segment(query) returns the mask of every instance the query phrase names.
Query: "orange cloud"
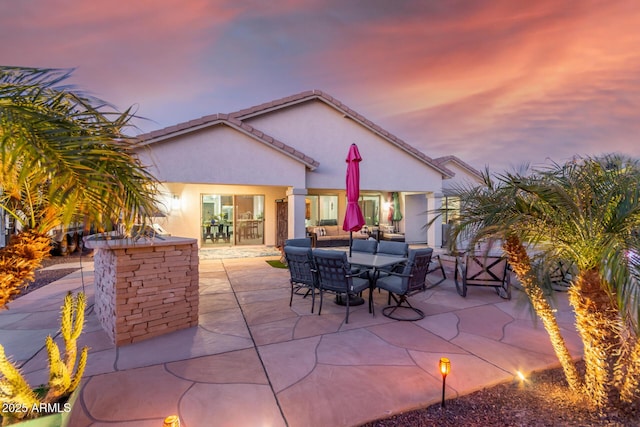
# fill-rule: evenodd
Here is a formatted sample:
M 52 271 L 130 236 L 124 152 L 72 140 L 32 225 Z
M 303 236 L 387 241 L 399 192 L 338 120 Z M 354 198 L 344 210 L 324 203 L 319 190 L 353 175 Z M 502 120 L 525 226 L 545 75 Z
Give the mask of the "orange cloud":
M 640 6 L 633 2 L 539 0 L 534 2 L 515 2 L 511 0 L 430 2 L 374 0 L 292 0 L 270 3 L 247 0 L 161 0 L 94 2 L 52 0 L 45 2 L 22 1 L 0 6 L 0 38 L 12 41 L 0 47 L 4 64 L 78 68 L 73 81 L 123 108 L 138 103 L 141 115 L 157 120 L 145 131 L 217 112 L 228 112 L 312 88 L 323 89 L 409 142 L 422 147 L 431 156 L 458 154 L 477 166 L 496 159 L 491 150 L 527 159 L 594 149 L 605 140 L 608 147 L 638 153 L 629 143 L 639 131 L 634 120 L 640 86 Z

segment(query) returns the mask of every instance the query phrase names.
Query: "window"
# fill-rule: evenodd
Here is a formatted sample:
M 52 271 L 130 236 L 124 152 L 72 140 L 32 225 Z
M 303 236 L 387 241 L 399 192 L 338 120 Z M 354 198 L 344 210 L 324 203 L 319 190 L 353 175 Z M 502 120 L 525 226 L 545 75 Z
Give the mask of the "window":
M 319 197 L 315 195 L 310 195 L 305 198 L 305 226 L 314 226 L 318 225 L 319 219 Z
M 375 196 L 365 195 L 360 198 L 359 204 L 367 226 L 378 226 L 380 218 L 380 196 Z
M 335 220 L 338 224 L 338 196 L 321 195 L 320 198 L 319 209 L 320 207 L 320 214 L 319 219 L 322 221 L 326 221 Z
M 338 225 L 338 196 L 332 195 L 308 195 L 305 199 L 306 208 L 305 211 L 305 218 L 306 226 L 314 226 L 333 221 Z
M 460 199 L 457 197 L 445 196 L 443 202 L 443 206 L 445 210 L 444 214 L 443 223 L 448 224 L 451 222 L 455 221 L 458 217 L 460 213 Z

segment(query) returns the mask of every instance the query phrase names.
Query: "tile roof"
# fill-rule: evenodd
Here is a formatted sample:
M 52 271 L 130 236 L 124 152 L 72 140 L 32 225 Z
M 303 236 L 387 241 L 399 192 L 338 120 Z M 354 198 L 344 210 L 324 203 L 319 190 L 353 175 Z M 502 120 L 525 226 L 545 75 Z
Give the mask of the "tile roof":
M 450 170 L 443 164 L 438 163 L 417 149 L 363 116 L 328 94 L 320 90 L 310 90 L 237 111 L 229 114 L 229 116 L 243 120 L 277 110 L 312 100 L 319 100 L 326 103 L 385 139 L 439 172 L 446 178 L 454 177 L 455 173 Z
M 447 163 L 452 162 L 456 164 L 469 172 L 477 178 L 482 181 L 482 173 L 473 167 L 456 156 L 452 155 L 448 155 L 450 156 L 445 156 L 433 159 L 436 163 L 444 166 Z
M 218 125 L 225 125 L 244 133 L 261 142 L 305 164 L 309 169 L 314 170 L 319 166 L 319 162 L 296 149 L 266 134 L 246 123 L 238 119 L 227 114 L 214 114 L 154 131 L 136 136 L 137 145 L 142 146 L 151 144 L 190 132 Z
M 226 114 L 216 114 L 204 116 L 200 118 L 137 136 L 138 145 L 147 145 L 176 136 L 220 124 L 224 124 L 241 131 L 268 145 L 288 155 L 301 161 L 312 170 L 319 166 L 319 162 L 290 146 L 266 134 L 244 122 L 243 120 L 302 103 L 314 100 L 318 100 L 334 108 L 394 145 L 441 173 L 444 178 L 452 178 L 456 174 L 444 165 L 449 161 L 454 161 L 474 174 L 480 176 L 479 172 L 455 156 L 450 156 L 433 159 L 423 153 L 417 149 L 350 108 L 337 99 L 320 90 L 310 90 Z

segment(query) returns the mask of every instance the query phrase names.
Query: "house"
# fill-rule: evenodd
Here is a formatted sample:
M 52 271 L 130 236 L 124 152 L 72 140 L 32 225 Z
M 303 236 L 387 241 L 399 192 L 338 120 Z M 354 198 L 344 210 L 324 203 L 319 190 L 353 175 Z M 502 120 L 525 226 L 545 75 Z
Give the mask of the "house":
M 285 238 L 305 237 L 307 230 L 327 224 L 342 224 L 346 208 L 346 155 L 351 144 L 356 142 L 363 159 L 360 165 L 360 202 L 369 230 L 377 228 L 404 234 L 405 241 L 440 246 L 442 242 L 440 225 L 437 220 L 433 227 L 425 227 L 432 215 L 429 211 L 441 206 L 445 182 L 463 179 L 479 182 L 480 173 L 453 155 L 434 160 L 324 92 L 312 90 L 228 114 L 215 114 L 138 136 L 137 150 L 140 158 L 163 184 L 163 215 L 158 220 L 161 226 L 172 235 L 198 238 L 202 247 L 221 245 L 280 245 Z M 394 222 L 389 220 L 392 193 L 397 193 L 402 219 Z

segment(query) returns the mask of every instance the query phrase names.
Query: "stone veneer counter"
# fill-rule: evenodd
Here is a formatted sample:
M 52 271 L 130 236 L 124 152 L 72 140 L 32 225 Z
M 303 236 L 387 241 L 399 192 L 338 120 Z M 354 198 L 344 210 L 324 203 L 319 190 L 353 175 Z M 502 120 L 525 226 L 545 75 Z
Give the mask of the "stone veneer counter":
M 89 237 L 84 240 L 87 247 L 94 249 L 95 283 L 95 309 L 101 324 L 116 346 L 124 345 L 193 326 L 198 324 L 199 291 L 198 286 L 198 248 L 196 239 L 178 237 L 142 238 L 136 241 L 130 239 L 96 240 Z

